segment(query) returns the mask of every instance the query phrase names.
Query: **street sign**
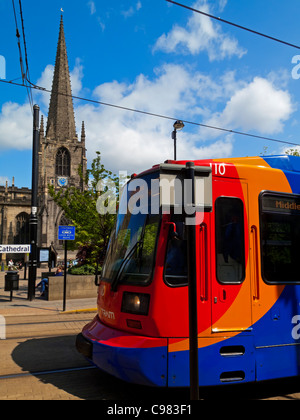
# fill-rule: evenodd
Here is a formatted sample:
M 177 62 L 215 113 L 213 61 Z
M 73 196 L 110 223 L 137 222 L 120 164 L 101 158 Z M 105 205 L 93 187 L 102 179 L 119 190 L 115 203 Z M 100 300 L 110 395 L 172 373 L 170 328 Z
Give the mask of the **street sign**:
M 71 240 L 75 240 L 75 226 L 59 226 L 58 235 L 58 239 L 60 240 L 64 240 L 65 242 L 64 263 L 64 278 L 63 299 L 63 311 L 67 310 L 66 309 L 66 285 L 67 279 L 66 275 L 67 269 L 67 242 L 65 241 Z
M 7 245 L 2 245 L 1 243 L 0 248 L 0 253 L 30 253 L 31 251 L 31 245 L 21 245 L 17 244 Z
M 58 239 L 61 240 L 75 240 L 75 226 L 59 226 L 58 235 Z

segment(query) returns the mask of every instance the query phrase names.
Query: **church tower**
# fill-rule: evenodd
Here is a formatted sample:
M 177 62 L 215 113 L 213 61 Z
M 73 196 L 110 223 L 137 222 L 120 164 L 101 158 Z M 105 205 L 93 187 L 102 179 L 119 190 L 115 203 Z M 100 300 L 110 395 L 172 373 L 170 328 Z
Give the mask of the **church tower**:
M 45 131 L 43 115 L 41 118 L 40 130 L 39 165 L 39 190 L 38 194 L 39 202 L 38 245 L 42 247 L 49 247 L 52 243 L 57 250 L 61 248 L 58 239 L 58 226 L 66 223 L 62 209 L 59 208 L 48 193 L 48 185 L 53 185 L 57 191 L 68 186 L 74 186 L 80 189 L 84 188 L 83 183 L 78 173 L 79 166 L 82 167 L 83 175 L 85 175 L 87 166 L 85 142 L 85 130 L 84 123 L 82 123 L 81 136 L 79 141 L 76 130 L 69 69 L 66 44 L 64 31 L 63 18 L 61 15 L 59 35 L 48 115 L 47 125 Z

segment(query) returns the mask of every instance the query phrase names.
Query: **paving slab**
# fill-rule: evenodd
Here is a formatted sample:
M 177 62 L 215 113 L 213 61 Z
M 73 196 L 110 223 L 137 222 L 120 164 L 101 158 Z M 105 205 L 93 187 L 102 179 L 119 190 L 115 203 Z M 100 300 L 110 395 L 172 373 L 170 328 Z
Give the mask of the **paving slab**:
M 63 300 L 53 301 L 49 301 L 40 295 L 40 292 L 37 288 L 34 300 L 28 300 L 28 279 L 24 279 L 24 271 L 19 271 L 19 290 L 13 292 L 12 299 L 10 301 L 10 292 L 4 291 L 5 276 L 7 272 L 0 272 L 0 315 L 4 317 L 18 315 L 38 315 L 55 313 L 59 313 L 63 312 Z M 78 299 L 66 299 L 66 305 L 65 312 L 88 311 L 95 312 L 97 307 L 97 298 L 88 298 L 82 299 Z M 44 267 L 37 270 L 37 279 L 36 284 L 38 284 L 41 278 L 41 273 L 45 271 Z

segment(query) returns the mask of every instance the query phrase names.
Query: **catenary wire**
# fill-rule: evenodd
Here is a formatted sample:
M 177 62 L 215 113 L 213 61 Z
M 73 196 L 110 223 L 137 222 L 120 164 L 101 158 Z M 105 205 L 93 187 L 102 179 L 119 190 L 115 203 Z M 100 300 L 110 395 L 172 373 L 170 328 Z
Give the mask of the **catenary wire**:
M 109 103 L 95 100 L 91 99 L 54 91 L 55 94 L 71 97 L 74 99 L 85 101 L 87 102 L 110 107 L 126 111 L 133 112 L 141 114 L 168 120 L 175 121 L 178 119 L 173 117 L 132 108 L 127 107 Z M 296 146 L 300 146 L 300 144 L 273 138 L 262 136 L 252 134 L 240 131 L 209 125 L 202 123 L 186 120 L 182 120 L 183 123 L 191 125 L 199 126 L 201 127 L 229 133 L 264 140 L 275 142 L 288 145 Z M 30 85 L 30 89 L 34 89 L 39 90 L 45 92 L 51 93 L 51 90 L 45 88 L 34 84 L 28 81 Z M 21 87 L 27 87 L 23 84 L 14 82 L 0 79 L 0 82 Z
M 238 28 L 249 32 L 266 38 L 283 44 L 300 50 L 300 46 L 279 39 L 274 37 L 257 31 L 243 26 L 227 20 L 221 18 L 205 12 L 199 10 L 172 0 L 165 0 L 168 2 L 181 7 L 189 10 L 203 15 L 211 18 L 223 23 L 225 23 Z
M 28 60 L 27 48 L 25 34 L 24 21 L 23 17 L 22 4 L 21 0 L 19 0 L 20 18 L 21 18 L 22 30 L 23 39 L 24 49 L 25 60 L 26 72 L 26 80 L 29 81 L 30 79 L 29 67 Z M 28 92 L 29 100 L 30 104 L 33 111 L 33 104 L 32 91 L 30 88 Z
M 14 0 L 12 0 L 13 11 L 16 29 L 16 34 L 19 53 L 19 57 L 21 73 L 22 78 L 24 86 L 26 87 L 28 97 L 31 109 L 32 114 L 33 112 L 33 103 L 32 92 L 28 83 L 29 72 L 27 55 L 27 51 L 25 37 L 24 25 L 23 18 L 21 0 L 19 0 L 20 14 L 21 15 L 22 27 L 23 40 L 25 53 L 25 60 L 26 70 L 25 72 L 21 45 L 20 40 L 21 37 L 18 26 L 18 22 L 16 14 L 16 10 Z
M 16 33 L 18 40 L 18 45 L 20 57 L 20 61 L 23 84 L 13 83 L 13 81 L 8 82 L 4 80 L 0 80 L 1 82 L 13 84 L 19 86 L 26 87 L 31 108 L 33 109 L 32 89 L 40 90 L 51 93 L 51 91 L 30 82 L 29 70 L 24 25 L 21 0 L 19 0 L 20 13 L 21 17 L 23 39 L 25 55 L 26 72 L 24 72 L 24 68 L 20 43 L 20 34 L 18 28 L 14 0 L 12 0 L 16 29 Z M 172 0 L 165 0 L 168 2 L 184 8 L 204 15 L 211 18 L 236 27 L 281 43 L 295 48 L 300 49 L 299 46 L 292 44 L 270 36 L 223 19 Z M 229 129 L 186 120 L 182 120 L 184 123 L 225 132 L 254 138 L 264 140 L 295 146 L 300 146 L 300 144 L 272 138 L 269 137 L 256 135 L 240 131 Z M 81 100 L 101 105 L 138 113 L 146 115 L 171 120 L 175 122 L 176 118 L 159 114 L 149 112 L 104 102 L 58 92 L 55 92 L 58 94 L 71 97 L 75 99 Z M 31 85 L 30 87 L 27 83 Z

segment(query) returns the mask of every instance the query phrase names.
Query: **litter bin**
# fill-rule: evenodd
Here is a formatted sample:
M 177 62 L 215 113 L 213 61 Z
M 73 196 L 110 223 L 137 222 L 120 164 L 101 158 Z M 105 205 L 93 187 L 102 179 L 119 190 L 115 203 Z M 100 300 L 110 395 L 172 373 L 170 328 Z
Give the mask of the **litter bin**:
M 19 275 L 17 271 L 10 271 L 6 273 L 5 278 L 5 291 L 9 291 L 11 292 L 10 296 L 10 300 L 12 300 L 13 292 L 15 290 L 19 290 Z

